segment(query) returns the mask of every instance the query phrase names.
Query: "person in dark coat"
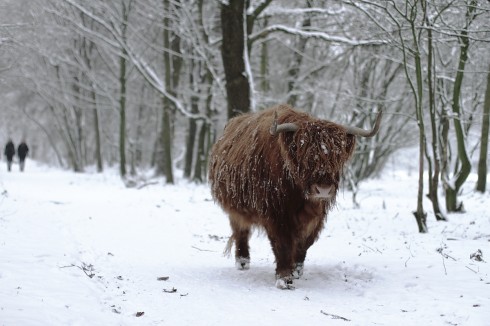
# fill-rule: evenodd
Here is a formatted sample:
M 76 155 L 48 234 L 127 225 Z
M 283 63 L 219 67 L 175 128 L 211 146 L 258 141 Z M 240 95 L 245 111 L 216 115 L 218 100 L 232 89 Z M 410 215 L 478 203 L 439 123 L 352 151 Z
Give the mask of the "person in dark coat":
M 11 139 L 9 139 L 5 147 L 4 153 L 7 159 L 7 164 L 8 170 L 10 173 L 14 154 L 15 156 L 15 147 Z
M 25 164 L 25 160 L 28 153 L 29 149 L 25 141 L 22 141 L 19 145 L 17 150 L 17 154 L 19 158 L 20 171 L 24 171 Z

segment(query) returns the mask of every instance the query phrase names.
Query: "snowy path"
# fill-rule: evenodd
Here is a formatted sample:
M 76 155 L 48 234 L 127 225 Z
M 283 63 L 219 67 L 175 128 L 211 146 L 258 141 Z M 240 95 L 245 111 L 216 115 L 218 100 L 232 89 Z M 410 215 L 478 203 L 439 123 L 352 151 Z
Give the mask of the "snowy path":
M 487 207 L 490 197 L 468 193 L 464 198 L 468 214 L 451 216 L 448 223 L 430 222 L 430 234 L 418 235 L 413 217 L 415 181 L 398 172 L 363 185 L 359 198 L 362 209 L 352 209 L 348 192 L 341 192 L 338 207 L 330 213 L 329 220 L 320 240 L 312 247 L 306 260 L 304 277 L 296 282 L 296 291 L 282 291 L 274 288 L 274 260 L 266 239 L 258 234 L 252 237 L 252 262 L 250 271 L 235 271 L 233 260 L 222 255 L 229 231 L 226 217 L 212 201 L 207 187 L 180 182 L 177 186 L 150 185 L 139 190 L 125 188 L 117 175 L 76 174 L 40 167 L 29 161 L 25 174 L 0 172 L 0 263 L 0 325 L 276 325 L 487 325 L 490 317 L 490 212 Z M 480 248 L 487 262 L 478 262 L 469 258 Z M 159 282 L 158 277 L 169 277 Z

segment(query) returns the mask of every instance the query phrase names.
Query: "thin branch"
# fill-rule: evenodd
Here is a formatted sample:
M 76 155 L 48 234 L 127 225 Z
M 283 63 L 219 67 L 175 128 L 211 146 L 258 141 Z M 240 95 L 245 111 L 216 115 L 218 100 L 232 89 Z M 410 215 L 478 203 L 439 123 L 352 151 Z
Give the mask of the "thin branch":
M 357 40 L 339 36 L 331 35 L 327 33 L 323 32 L 311 31 L 307 31 L 303 30 L 282 25 L 271 25 L 260 31 L 251 35 L 248 41 L 252 43 L 258 40 L 266 37 L 272 33 L 280 32 L 305 38 L 315 38 L 334 43 L 343 44 L 354 46 L 373 45 L 382 45 L 390 43 L 385 40 L 380 39 L 366 40 Z

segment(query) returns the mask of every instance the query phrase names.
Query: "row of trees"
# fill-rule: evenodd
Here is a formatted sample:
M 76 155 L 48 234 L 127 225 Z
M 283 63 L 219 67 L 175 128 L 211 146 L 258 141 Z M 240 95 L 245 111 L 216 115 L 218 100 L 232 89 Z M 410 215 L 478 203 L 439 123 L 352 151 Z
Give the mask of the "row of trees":
M 474 0 L 443 2 L 419 0 L 403 2 L 389 1 L 382 4 L 371 1 L 353 1 L 352 5 L 362 11 L 379 29 L 388 38 L 390 45 L 397 49 L 412 99 L 419 133 L 419 186 L 416 211 L 414 212 L 420 232 L 427 232 L 426 215 L 423 206 L 425 161 L 427 162 L 428 178 L 428 197 L 431 201 L 436 220 L 446 220 L 438 199 L 439 184 L 442 180 L 447 212 L 460 212 L 464 210 L 463 205 L 457 198 L 471 171 L 470 151 L 471 141 L 481 141 L 479 170 L 478 191 L 485 192 L 488 133 L 488 106 L 490 85 L 485 81 L 490 69 L 487 52 L 490 33 L 489 14 L 490 6 L 486 2 Z M 476 116 L 481 124 L 481 133 L 476 132 L 476 137 L 470 139 L 469 134 Z M 486 84 L 487 91 L 483 91 Z
M 357 153 L 345 174 L 355 197 L 360 181 L 377 173 L 392 152 L 401 147 L 418 144 L 420 150 L 418 194 L 415 216 L 421 232 L 427 231 L 423 200 L 425 183 L 437 220 L 447 219 L 438 201 L 441 188 L 445 194 L 446 212 L 462 211 L 463 207 L 457 198 L 473 166 L 479 167 L 478 191 L 485 192 L 488 131 L 489 90 L 490 8 L 488 1 L 456 0 L 441 2 L 436 0 L 386 1 L 358 0 L 219 1 L 141 0 L 5 0 L 0 35 L 0 75 L 3 96 L 9 109 L 2 112 L 6 133 L 14 133 L 27 117 L 37 129 L 27 136 L 38 159 L 54 161 L 80 172 L 93 165 L 101 172 L 106 165 L 118 165 L 122 177 L 126 179 L 151 166 L 170 183 L 174 183 L 174 168 L 179 167 L 190 181 L 205 182 L 208 151 L 227 119 L 240 113 L 286 102 L 324 118 L 359 126 L 371 125 L 377 111 L 384 107 L 385 113 L 381 132 L 373 139 L 359 141 Z

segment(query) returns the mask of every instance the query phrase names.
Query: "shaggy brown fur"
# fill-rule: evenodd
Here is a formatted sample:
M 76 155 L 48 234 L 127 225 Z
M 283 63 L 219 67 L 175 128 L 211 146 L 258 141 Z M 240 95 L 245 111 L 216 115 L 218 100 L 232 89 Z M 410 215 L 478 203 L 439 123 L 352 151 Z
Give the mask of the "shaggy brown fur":
M 318 119 L 285 105 L 280 105 L 261 112 L 241 115 L 230 120 L 224 130 L 224 134 L 212 148 L 209 175 L 213 197 L 229 215 L 232 234 L 230 241 L 235 242 L 237 266 L 243 269 L 248 268 L 250 256 L 248 242 L 252 227 L 258 226 L 266 230 L 276 259 L 276 277 L 292 284 L 291 275 L 300 277 L 307 250 L 316 240 L 323 227 L 327 212 L 334 204 L 343 167 L 352 154 L 355 146 L 355 137 L 346 133 L 344 128 L 334 123 Z M 285 132 L 271 136 L 269 129 L 274 119 L 274 112 L 278 112 L 278 123 L 292 122 L 300 127 L 296 132 Z M 326 188 L 330 194 L 321 198 L 315 198 L 315 186 Z

